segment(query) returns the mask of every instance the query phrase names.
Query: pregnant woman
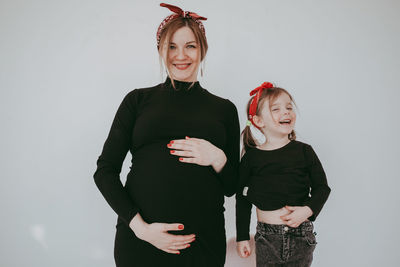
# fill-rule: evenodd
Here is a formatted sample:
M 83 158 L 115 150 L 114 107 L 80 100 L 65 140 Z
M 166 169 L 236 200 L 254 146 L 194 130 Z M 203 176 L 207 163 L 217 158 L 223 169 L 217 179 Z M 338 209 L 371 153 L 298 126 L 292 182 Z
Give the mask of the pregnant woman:
M 207 19 L 192 12 L 183 11 L 177 7 L 165 4 L 160 4 L 174 12 L 162 21 L 157 32 L 157 45 L 159 54 L 168 74 L 165 82 L 149 88 L 135 89 L 127 94 L 118 108 L 107 139 L 97 163 L 97 168 L 94 177 L 97 186 L 108 203 L 118 215 L 114 254 L 117 267 L 146 266 L 224 266 L 226 249 L 226 242 L 224 220 L 224 196 L 232 196 L 236 189 L 239 154 L 239 124 L 236 107 L 228 100 L 214 95 L 200 85 L 197 79 L 200 64 L 204 59 L 208 48 L 204 27 L 201 21 Z M 132 165 L 125 185 L 121 184 L 120 175 L 122 165 L 128 151 L 132 154 Z

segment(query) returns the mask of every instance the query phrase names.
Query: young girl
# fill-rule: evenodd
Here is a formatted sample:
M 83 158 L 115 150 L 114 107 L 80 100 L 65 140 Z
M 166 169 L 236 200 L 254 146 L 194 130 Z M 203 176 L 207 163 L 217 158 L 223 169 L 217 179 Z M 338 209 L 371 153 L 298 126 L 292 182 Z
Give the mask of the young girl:
M 284 89 L 274 86 L 270 83 L 264 83 L 259 87 L 255 89 L 250 93 L 252 97 L 247 106 L 248 121 L 243 133 L 243 155 L 240 166 L 240 175 L 239 186 L 236 199 L 237 251 L 241 257 L 248 257 L 251 253 L 249 241 L 249 227 L 252 203 L 256 206 L 258 222 L 255 238 L 256 244 L 256 258 L 257 266 L 310 266 L 312 261 L 312 254 L 315 248 L 316 242 L 312 223 L 320 212 L 329 195 L 330 191 L 325 174 L 319 159 L 310 145 L 297 141 L 294 130 L 296 115 L 293 109 L 294 102 L 292 96 Z M 258 146 L 250 131 L 250 125 L 254 126 L 263 133 L 266 141 Z

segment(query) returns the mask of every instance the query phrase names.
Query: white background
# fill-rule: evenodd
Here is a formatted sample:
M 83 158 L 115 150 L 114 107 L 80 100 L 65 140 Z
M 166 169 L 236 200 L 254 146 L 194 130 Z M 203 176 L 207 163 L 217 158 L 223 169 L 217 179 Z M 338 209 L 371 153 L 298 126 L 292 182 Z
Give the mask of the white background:
M 100 1 L 0 0 L 0 160 L 1 168 L 0 191 L 0 266 L 60 266 L 113 266 L 113 245 L 116 217 L 95 186 L 92 176 L 96 168 L 95 163 L 100 153 L 116 110 L 123 97 L 132 89 L 156 85 L 162 81 L 156 49 L 155 34 L 160 21 L 171 12 L 158 6 L 160 1 Z M 301 0 L 219 1 L 174 1 L 170 2 L 209 18 L 205 23 L 209 45 L 204 77 L 199 82 L 213 93 L 231 100 L 238 107 L 241 125 L 245 126 L 245 108 L 249 91 L 264 81 L 270 81 L 289 90 L 293 95 L 300 110 L 297 126 L 299 140 L 312 144 L 325 168 L 332 192 L 316 223 L 318 245 L 314 255 L 314 266 L 398 266 L 399 218 L 398 214 L 399 192 L 399 123 L 398 114 L 400 55 L 400 2 L 395 0 L 373 1 L 364 0 L 310 1 Z M 226 203 L 226 228 L 229 239 L 234 238 L 234 201 L 231 197 Z M 227 266 L 253 266 L 233 264 L 241 262 L 231 250 L 227 257 Z M 128 157 L 122 175 L 123 181 L 128 169 Z

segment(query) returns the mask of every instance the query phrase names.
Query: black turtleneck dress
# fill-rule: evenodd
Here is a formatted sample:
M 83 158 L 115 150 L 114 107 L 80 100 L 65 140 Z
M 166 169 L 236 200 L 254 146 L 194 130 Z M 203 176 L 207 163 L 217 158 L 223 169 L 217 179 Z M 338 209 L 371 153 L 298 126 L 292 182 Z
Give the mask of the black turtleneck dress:
M 225 261 L 226 247 L 226 240 L 224 222 L 224 195 L 229 196 L 233 195 L 236 189 L 239 154 L 239 125 L 237 111 L 233 103 L 210 93 L 197 82 L 190 88 L 191 83 L 176 81 L 174 89 L 169 78 L 166 82 L 150 88 L 136 89 L 127 94 L 119 107 L 101 154 L 97 162 L 97 168 L 94 177 L 97 186 L 109 204 L 118 215 L 114 254 L 117 267 L 148 266 L 223 266 Z M 129 227 L 129 223 L 138 212 L 147 223 L 182 223 L 186 228 L 182 231 L 177 231 L 172 234 L 196 234 L 196 239 L 189 248 L 183 249 L 179 255 L 167 253 L 136 237 L 134 233 Z M 204 139 L 223 150 L 228 160 L 220 172 L 216 173 L 212 167 L 180 162 L 178 156 L 171 155 L 167 145 L 171 140 L 184 139 L 186 136 Z M 128 150 L 132 155 L 132 164 L 125 186 L 120 181 L 120 171 Z

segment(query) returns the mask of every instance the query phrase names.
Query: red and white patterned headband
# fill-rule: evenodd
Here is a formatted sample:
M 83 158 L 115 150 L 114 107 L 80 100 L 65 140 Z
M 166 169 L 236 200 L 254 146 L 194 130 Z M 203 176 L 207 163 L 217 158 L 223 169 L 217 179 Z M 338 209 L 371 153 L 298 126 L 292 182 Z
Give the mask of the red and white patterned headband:
M 163 20 L 159 26 L 157 32 L 157 47 L 159 47 L 160 37 L 161 37 L 161 33 L 167 24 L 174 19 L 179 17 L 191 19 L 197 23 L 200 29 L 204 35 L 205 37 L 205 29 L 203 24 L 200 20 L 207 20 L 207 18 L 200 16 L 197 14 L 193 12 L 188 11 L 184 11 L 180 8 L 179 7 L 163 3 L 160 4 L 161 7 L 165 7 L 169 9 L 176 14 L 170 15 Z

